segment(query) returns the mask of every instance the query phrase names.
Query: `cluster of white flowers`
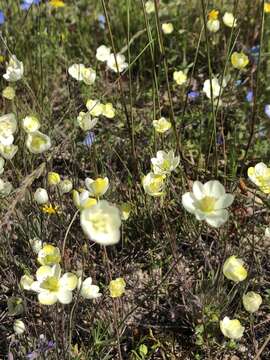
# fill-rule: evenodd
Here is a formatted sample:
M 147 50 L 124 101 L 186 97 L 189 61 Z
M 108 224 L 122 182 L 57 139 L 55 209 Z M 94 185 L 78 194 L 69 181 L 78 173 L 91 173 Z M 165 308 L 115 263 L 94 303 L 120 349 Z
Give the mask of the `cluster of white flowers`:
M 112 53 L 110 48 L 105 46 L 106 45 L 102 45 L 97 48 L 96 53 L 96 59 L 102 62 L 106 62 L 107 67 L 111 70 L 117 73 L 119 72 L 120 73 L 124 71 L 128 66 L 124 55 L 119 53 L 116 54 Z

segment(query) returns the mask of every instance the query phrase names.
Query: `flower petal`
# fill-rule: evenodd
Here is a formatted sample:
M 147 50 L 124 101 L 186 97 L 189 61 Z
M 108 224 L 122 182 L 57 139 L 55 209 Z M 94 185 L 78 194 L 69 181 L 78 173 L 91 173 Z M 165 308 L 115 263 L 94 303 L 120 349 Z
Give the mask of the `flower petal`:
M 60 303 L 65 304 L 69 304 L 72 300 L 72 292 L 63 288 L 60 288 L 60 289 L 57 294 L 57 297 Z
M 223 224 L 228 220 L 229 213 L 228 212 L 226 209 L 220 209 L 222 210 L 217 210 L 215 211 L 211 214 L 207 216 L 206 217 L 205 219 L 208 224 L 216 228 L 220 227 Z
M 194 196 L 196 199 L 197 200 L 201 200 L 205 195 L 204 191 L 204 187 L 202 183 L 199 181 L 195 181 L 193 184 L 193 190 L 192 188 Z
M 187 211 L 191 213 L 195 213 L 196 208 L 195 205 L 196 200 L 191 192 L 186 192 L 182 197 L 182 202 L 183 206 Z
M 215 208 L 216 210 L 221 209 L 225 209 L 229 207 L 233 202 L 234 200 L 234 196 L 231 194 L 225 194 L 219 198 L 216 202 L 215 204 Z
M 42 292 L 38 294 L 38 299 L 41 304 L 46 305 L 52 305 L 56 303 L 57 302 L 57 298 L 56 294 L 48 291 L 42 291 Z
M 219 181 L 215 180 L 211 180 L 204 184 L 204 191 L 206 196 L 212 196 L 216 198 L 219 198 L 225 194 L 225 189 L 224 187 Z

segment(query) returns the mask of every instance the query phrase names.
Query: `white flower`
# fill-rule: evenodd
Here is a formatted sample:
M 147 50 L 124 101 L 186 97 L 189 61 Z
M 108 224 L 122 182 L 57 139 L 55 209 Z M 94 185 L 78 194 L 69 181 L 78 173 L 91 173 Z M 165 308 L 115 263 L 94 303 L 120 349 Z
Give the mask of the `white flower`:
M 162 30 L 164 34 L 171 34 L 173 32 L 174 28 L 172 23 L 163 23 L 162 26 Z
M 74 190 L 73 190 L 72 194 L 74 205 L 80 210 L 91 207 L 97 203 L 97 201 L 95 198 L 91 198 L 90 196 L 90 192 L 86 190 L 83 190 L 83 191 L 79 193 L 78 191 Z
M 16 94 L 14 88 L 10 86 L 7 86 L 7 87 L 3 89 L 2 94 L 3 97 L 9 100 L 13 100 Z
M 23 130 L 29 133 L 37 131 L 40 127 L 40 123 L 38 119 L 34 116 L 27 116 L 23 119 L 22 120 L 22 126 Z
M 165 195 L 165 182 L 166 176 L 164 175 L 154 174 L 153 172 L 149 172 L 146 176 L 143 177 L 142 182 L 142 183 L 144 190 L 148 195 L 156 197 Z
M 226 260 L 223 266 L 223 273 L 226 278 L 233 281 L 237 283 L 246 279 L 248 273 L 244 266 L 244 261 L 241 259 L 233 255 L 226 259 Z
M 225 25 L 231 28 L 236 26 L 237 24 L 237 22 L 232 13 L 226 12 L 225 13 L 223 17 L 223 21 Z
M 245 310 L 251 313 L 257 312 L 262 303 L 262 299 L 261 295 L 252 291 L 250 291 L 243 295 L 242 299 Z
M 4 172 L 4 168 L 5 160 L 4 159 L 0 157 L 0 175 Z
M 34 200 L 40 205 L 48 203 L 49 199 L 48 194 L 46 190 L 47 189 L 41 188 L 39 188 L 35 191 L 34 196 Z
M 14 321 L 13 328 L 14 332 L 19 335 L 23 334 L 25 331 L 25 326 L 24 322 L 18 319 Z
M 89 131 L 97 124 L 98 120 L 97 118 L 92 118 L 90 112 L 80 112 L 78 118 L 77 116 L 77 121 L 80 127 L 83 131 Z
M 50 149 L 51 145 L 51 142 L 50 137 L 44 134 L 39 131 L 34 131 L 36 132 L 28 133 L 26 141 L 26 145 L 30 152 L 35 154 L 39 154 Z
M 13 188 L 12 184 L 11 183 L 7 181 L 8 182 L 4 182 L 1 178 L 0 180 L 0 197 L 4 197 L 8 196 L 11 192 Z
M 108 68 L 117 73 L 119 69 L 119 73 L 123 72 L 128 66 L 128 65 L 125 61 L 125 56 L 119 53 L 115 55 L 112 52 L 109 57 L 107 61 L 107 64 Z M 117 67 L 118 64 L 118 69 Z
M 179 164 L 180 160 L 180 156 L 174 156 L 174 151 L 172 150 L 167 153 L 164 151 L 158 151 L 156 157 L 157 158 L 152 158 L 151 161 L 153 167 L 153 171 L 155 174 L 164 175 L 170 174 L 173 170 L 174 171 Z
M 120 231 L 121 221 L 120 212 L 117 207 L 108 203 L 107 201 L 101 200 L 95 205 L 89 208 L 82 210 L 80 218 L 81 226 L 84 232 L 88 238 L 102 245 L 109 245 L 116 244 L 120 239 Z
M 33 282 L 30 289 L 38 293 L 38 299 L 41 304 L 46 305 L 53 305 L 58 301 L 63 304 L 69 304 L 72 300 L 72 291 L 76 288 L 77 284 L 77 278 L 75 274 L 71 273 L 65 273 L 61 278 L 61 269 L 58 263 L 52 266 L 42 266 L 37 270 L 36 275 L 37 281 Z
M 4 115 L 0 117 L 0 143 L 5 146 L 9 146 L 13 144 L 14 138 L 13 134 L 16 132 L 17 128 L 17 121 L 15 116 L 13 113 L 9 113 Z
M 103 105 L 102 115 L 106 117 L 107 118 L 111 119 L 115 117 L 115 110 L 112 104 L 111 103 L 107 103 Z
M 14 157 L 18 150 L 18 146 L 11 144 L 13 145 L 4 145 L 0 143 L 0 154 L 3 158 L 7 160 L 11 160 Z
M 26 274 L 22 276 L 20 280 L 20 287 L 24 290 L 31 290 L 31 285 L 33 284 L 34 280 L 33 276 L 27 275 Z
M 171 126 L 171 122 L 170 122 L 163 117 L 162 117 L 158 120 L 153 120 L 153 122 L 152 123 L 155 129 L 158 133 L 164 133 L 170 129 L 172 125 Z
M 265 230 L 265 236 L 266 238 L 270 238 L 270 227 L 267 227 Z
M 219 84 L 218 79 L 214 77 L 213 79 L 212 77 L 212 91 L 213 99 L 217 98 L 219 96 L 221 88 Z M 210 79 L 204 81 L 203 91 L 210 100 L 211 98 L 211 83 Z
M 85 84 L 90 85 L 94 83 L 96 79 L 96 71 L 94 70 L 90 67 L 86 68 L 84 64 L 73 64 L 68 68 L 68 72 L 70 75 L 72 77 L 78 81 L 83 81 Z
M 13 82 L 20 80 L 23 77 L 24 69 L 23 63 L 19 61 L 15 55 L 12 55 L 10 59 L 6 69 L 6 73 L 2 76 L 8 81 Z
M 214 33 L 218 31 L 220 28 L 220 24 L 219 20 L 213 20 L 211 19 L 207 21 L 207 27 L 210 32 L 214 32 Z
M 61 194 L 69 193 L 72 189 L 73 188 L 73 184 L 71 180 L 67 179 L 64 180 L 59 183 L 59 187 L 60 193 Z
M 88 110 L 91 115 L 97 117 L 101 115 L 103 111 L 103 105 L 99 102 L 101 101 L 97 100 L 96 100 L 91 99 L 87 100 L 86 106 Z
M 262 191 L 267 194 L 269 194 L 270 192 L 270 168 L 266 167 L 268 166 L 262 162 L 259 163 L 254 166 L 256 167 L 249 167 L 248 170 L 248 176 L 252 182 L 256 184 L 260 189 Z
M 35 238 L 29 240 L 30 245 L 34 253 L 38 254 L 39 252 L 42 248 L 42 242 L 39 238 L 35 237 Z
M 196 180 L 193 184 L 193 192 L 185 193 L 182 197 L 182 203 L 185 209 L 189 212 L 195 215 L 197 220 L 204 220 L 210 225 L 214 227 L 218 227 L 225 223 L 228 219 L 228 213 L 227 209 L 232 203 L 234 199 L 234 196 L 230 194 L 226 194 L 224 187 L 220 182 L 215 180 L 211 180 L 204 184 Z
M 224 336 L 225 336 L 231 339 L 236 340 L 240 339 L 243 335 L 245 328 L 241 325 L 240 321 L 236 319 L 230 320 L 230 318 L 226 316 L 223 320 L 220 321 L 220 328 Z
M 90 196 L 96 197 L 98 198 L 104 195 L 107 191 L 109 187 L 109 181 L 107 177 L 103 178 L 98 178 L 95 180 L 88 178 L 85 179 L 85 185 L 87 189 L 89 192 Z
M 102 62 L 106 62 L 108 60 L 111 53 L 111 49 L 110 48 L 105 46 L 106 45 L 102 45 L 98 47 L 96 51 L 96 56 L 97 60 L 98 60 Z
M 82 283 L 81 276 L 78 280 L 77 288 L 80 292 L 80 294 L 83 298 L 88 299 L 95 299 L 101 296 L 103 295 L 99 292 L 99 286 L 95 285 L 92 284 L 92 278 L 90 277 L 86 278 Z
M 146 0 L 145 7 L 146 13 L 149 14 L 155 11 L 155 6 L 153 1 L 151 0 L 147 1 Z

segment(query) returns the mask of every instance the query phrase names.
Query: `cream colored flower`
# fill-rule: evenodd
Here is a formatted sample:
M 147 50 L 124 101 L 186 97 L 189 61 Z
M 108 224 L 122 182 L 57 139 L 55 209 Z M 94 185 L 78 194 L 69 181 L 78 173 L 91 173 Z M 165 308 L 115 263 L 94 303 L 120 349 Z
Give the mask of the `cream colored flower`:
M 170 129 L 172 125 L 171 124 L 170 122 L 163 117 L 162 117 L 158 120 L 153 120 L 153 125 L 155 129 L 158 133 L 164 133 Z
M 120 229 L 121 223 L 120 212 L 115 206 L 110 204 L 106 200 L 101 200 L 95 205 L 89 208 L 83 209 L 81 212 L 80 220 L 82 229 L 88 238 L 97 243 L 101 245 L 112 245 L 117 243 L 120 239 Z
M 9 113 L 4 115 L 0 117 L 0 143 L 4 146 L 8 146 L 12 145 L 14 140 L 14 136 L 13 136 L 17 129 L 17 121 L 15 116 L 13 113 Z
M 225 25 L 231 28 L 236 26 L 237 24 L 237 22 L 232 13 L 226 12 L 225 13 L 223 16 L 223 21 Z
M 269 194 L 270 192 L 270 168 L 266 167 L 268 166 L 262 162 L 259 163 L 254 166 L 256 167 L 249 167 L 248 170 L 248 176 L 252 182 L 258 186 L 263 193 Z
M 41 304 L 46 305 L 53 305 L 58 301 L 63 304 L 69 304 L 72 300 L 72 291 L 76 288 L 77 284 L 77 278 L 75 274 L 71 273 L 65 273 L 61 278 L 61 269 L 58 263 L 52 266 L 42 266 L 37 270 L 36 275 L 37 281 L 33 282 L 30 289 L 38 293 L 38 299 Z
M 83 82 L 87 85 L 93 85 L 96 79 L 96 71 L 90 67 L 86 68 L 82 71 Z
M 169 174 L 176 169 L 179 164 L 180 160 L 180 156 L 176 156 L 175 157 L 173 149 L 167 153 L 164 151 L 158 151 L 156 157 L 151 159 L 152 167 L 153 165 L 153 170 L 154 174 L 163 175 L 167 175 Z
M 58 173 L 54 172 L 49 172 L 48 175 L 48 183 L 50 186 L 54 186 L 59 184 L 61 180 L 60 175 Z
M 67 179 L 64 180 L 59 183 L 59 188 L 60 194 L 64 194 L 69 193 L 72 189 L 73 188 L 73 184 L 71 180 Z
M 95 198 L 91 198 L 90 195 L 89 191 L 85 190 L 84 190 L 79 193 L 79 192 L 75 190 L 74 189 L 72 193 L 73 201 L 74 205 L 80 210 L 92 207 L 94 205 L 98 202 L 97 201 Z
M 43 245 L 41 240 L 37 237 L 34 238 L 29 240 L 30 245 L 34 253 L 38 254 L 40 250 L 41 250 Z
M 230 320 L 230 318 L 226 316 L 223 320 L 220 321 L 220 328 L 223 335 L 233 340 L 237 340 L 241 338 L 243 335 L 245 328 L 241 325 L 240 321 L 236 319 Z
M 91 197 L 92 196 L 98 198 L 104 195 L 107 191 L 109 187 L 109 181 L 107 177 L 103 178 L 98 178 L 95 180 L 88 178 L 85 179 L 85 185 Z
M 187 80 L 187 76 L 186 73 L 181 70 L 179 71 L 175 71 L 173 74 L 173 78 L 175 82 L 179 85 L 180 85 L 184 84 Z
M 218 31 L 220 27 L 220 23 L 218 19 L 219 11 L 215 10 L 212 10 L 208 15 L 207 27 L 210 32 L 214 32 L 214 33 Z
M 2 94 L 3 97 L 9 100 L 13 100 L 15 97 L 15 91 L 13 87 L 9 86 L 7 86 L 7 87 L 3 89 Z
M 229 214 L 227 209 L 232 203 L 234 199 L 234 196 L 230 194 L 226 194 L 224 187 L 220 182 L 215 180 L 211 180 L 204 184 L 196 180 L 193 184 L 193 192 L 189 192 L 185 193 L 182 197 L 182 203 L 185 209 L 189 212 L 195 215 L 197 220 L 204 220 L 210 225 L 214 227 L 219 227 L 225 223 L 228 219 Z
M 31 290 L 31 285 L 33 284 L 34 280 L 35 279 L 31 276 L 26 274 L 22 276 L 20 280 L 20 287 L 24 290 Z
M 87 100 L 86 106 L 88 110 L 92 116 L 97 117 L 101 115 L 103 111 L 103 106 L 100 102 L 99 100 L 94 100 L 91 99 Z
M 149 14 L 155 12 L 155 8 L 154 1 L 150 0 L 148 1 L 146 1 L 145 6 L 145 10 L 147 14 Z
M 121 297 L 124 294 L 126 285 L 125 280 L 122 278 L 118 278 L 114 280 L 111 280 L 109 286 L 110 296 L 113 298 Z
M 173 24 L 171 23 L 163 23 L 162 26 L 162 30 L 164 34 L 171 34 L 174 30 Z
M 102 115 L 106 117 L 107 118 L 111 119 L 115 117 L 115 109 L 111 103 L 107 103 L 103 105 Z
M 262 298 L 259 294 L 252 291 L 250 292 L 246 292 L 248 293 L 244 294 L 242 299 L 245 310 L 251 313 L 257 312 L 262 303 Z
M 95 82 L 96 78 L 96 71 L 94 70 L 90 67 L 86 68 L 84 64 L 73 64 L 68 68 L 68 72 L 70 75 L 72 77 L 78 81 L 82 81 L 86 84 L 88 85 L 92 85 Z
M 92 278 L 90 277 L 86 278 L 83 282 L 81 279 L 81 276 L 78 280 L 78 282 L 77 287 L 80 292 L 80 294 L 83 298 L 88 299 L 95 299 L 103 295 L 100 292 L 99 294 L 100 289 L 99 286 L 95 285 L 92 284 Z
M 119 53 L 115 55 L 112 52 L 109 57 L 107 61 L 107 65 L 109 69 L 117 73 L 118 73 L 118 69 L 120 74 L 122 72 L 128 67 L 128 64 L 126 62 L 125 56 Z
M 234 52 L 231 57 L 231 62 L 233 66 L 234 67 L 240 70 L 244 68 L 248 65 L 249 61 L 248 56 L 243 53 L 244 52 L 238 53 L 239 52 Z
M 34 154 L 39 154 L 46 151 L 50 149 L 51 145 L 51 141 L 50 137 L 44 134 L 39 131 L 34 131 L 36 132 L 28 133 L 26 141 L 26 145 L 30 152 Z
M 46 189 L 42 188 L 38 188 L 35 192 L 34 195 L 34 199 L 37 203 L 38 204 L 40 205 L 48 203 L 49 201 L 48 193 L 47 193 Z
M 217 98 L 218 97 L 220 93 L 221 87 L 217 78 L 212 78 L 212 91 L 213 99 Z M 210 79 L 205 80 L 203 90 L 203 91 L 210 100 L 211 98 L 211 83 Z
M 96 59 L 102 62 L 106 62 L 109 58 L 111 53 L 111 49 L 108 47 L 104 45 L 102 45 L 98 47 L 96 51 Z
M 18 150 L 18 146 L 11 144 L 13 145 L 4 145 L 0 143 L 0 154 L 3 158 L 7 160 L 11 160 L 14 157 Z
M 7 181 L 8 182 L 4 182 L 1 178 L 0 181 L 0 196 L 1 198 L 4 197 L 8 196 L 11 192 L 13 188 L 13 187 L 11 183 Z
M 94 128 L 95 125 L 97 124 L 98 120 L 97 118 L 92 118 L 90 112 L 80 112 L 78 118 L 77 116 L 77 121 L 80 127 L 83 131 L 89 131 Z
M 223 266 L 223 273 L 226 278 L 233 281 L 237 283 L 238 282 L 245 280 L 247 276 L 247 271 L 243 265 L 244 264 L 243 260 L 240 259 L 235 256 L 230 256 L 225 262 Z
M 11 82 L 15 82 L 19 80 L 23 77 L 24 69 L 23 63 L 19 61 L 15 55 L 12 55 L 10 58 L 9 62 L 6 69 L 6 73 L 2 76 L 8 81 Z
M 16 334 L 19 335 L 23 334 L 25 331 L 26 330 L 24 322 L 18 319 L 16 319 L 13 324 L 13 329 Z
M 44 244 L 42 248 L 38 253 L 38 257 L 37 259 L 40 264 L 45 266 L 52 266 L 52 265 L 60 263 L 61 259 L 60 251 L 59 248 L 54 246 L 50 244 Z
M 166 177 L 165 175 L 161 175 L 155 174 L 152 171 L 142 178 L 142 183 L 144 190 L 148 195 L 156 197 L 165 195 L 165 181 Z
M 40 127 L 40 123 L 38 119 L 34 116 L 27 116 L 23 119 L 22 120 L 22 126 L 23 130 L 29 133 L 37 131 Z

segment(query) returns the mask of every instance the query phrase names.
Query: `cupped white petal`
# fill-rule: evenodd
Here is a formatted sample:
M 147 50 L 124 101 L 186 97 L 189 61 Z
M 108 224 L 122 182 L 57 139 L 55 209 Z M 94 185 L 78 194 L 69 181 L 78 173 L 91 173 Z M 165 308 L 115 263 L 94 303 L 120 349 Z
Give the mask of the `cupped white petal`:
M 191 192 L 189 192 L 182 195 L 182 203 L 185 209 L 191 213 L 195 213 L 196 209 L 195 205 L 196 201 L 195 197 L 194 196 Z
M 200 200 L 205 196 L 204 191 L 204 185 L 199 181 L 195 181 L 193 184 L 193 188 L 192 188 L 194 196 L 196 200 Z
M 47 291 L 43 291 L 38 294 L 38 299 L 41 304 L 46 305 L 52 305 L 56 303 L 57 302 L 57 298 L 56 293 L 54 293 Z
M 228 219 L 229 214 L 227 210 L 225 209 L 219 209 L 221 210 L 216 210 L 212 213 L 206 216 L 205 219 L 208 224 L 212 226 L 217 228 L 224 224 Z
M 234 195 L 230 194 L 224 194 L 217 200 L 215 204 L 215 208 L 216 210 L 220 209 L 224 209 L 227 208 L 233 203 L 234 199 Z
M 65 288 L 60 288 L 60 289 L 57 293 L 57 298 L 59 302 L 63 304 L 67 304 L 71 303 L 72 299 L 72 292 L 69 290 L 63 289 Z

